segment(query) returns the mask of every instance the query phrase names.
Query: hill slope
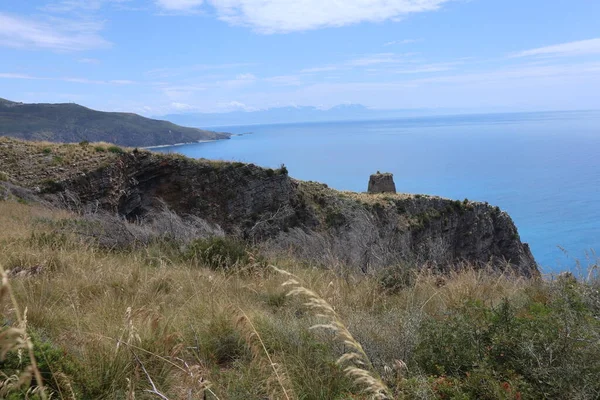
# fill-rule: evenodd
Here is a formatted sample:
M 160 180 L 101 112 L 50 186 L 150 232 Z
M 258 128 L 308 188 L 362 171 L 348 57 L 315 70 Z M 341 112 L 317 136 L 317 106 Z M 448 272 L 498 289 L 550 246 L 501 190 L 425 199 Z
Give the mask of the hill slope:
M 527 244 L 521 243 L 516 226 L 508 214 L 485 203 L 454 201 L 433 196 L 398 194 L 371 195 L 333 190 L 321 184 L 296 180 L 289 177 L 286 169 L 274 170 L 261 168 L 251 164 L 195 160 L 172 154 L 167 155 L 143 151 L 96 151 L 99 146 L 61 145 L 47 145 L 0 138 L 0 164 L 5 181 L 33 189 L 48 201 L 78 209 L 103 209 L 135 221 L 147 219 L 165 205 L 179 216 L 200 218 L 234 236 L 253 242 L 267 243 L 270 247 L 294 252 L 299 258 L 323 265 L 332 256 L 349 266 L 365 271 L 375 270 L 400 263 L 429 263 L 444 268 L 466 261 L 475 265 L 491 264 L 502 270 L 508 269 L 525 276 L 538 275 L 535 261 Z
M 103 112 L 94 110 L 75 104 L 27 104 L 13 102 L 0 98 L 0 135 L 30 140 L 44 140 L 58 142 L 103 141 L 125 146 L 138 147 L 165 145 L 206 140 L 229 139 L 229 134 L 179 126 L 170 122 L 146 118 L 136 114 L 130 113 Z

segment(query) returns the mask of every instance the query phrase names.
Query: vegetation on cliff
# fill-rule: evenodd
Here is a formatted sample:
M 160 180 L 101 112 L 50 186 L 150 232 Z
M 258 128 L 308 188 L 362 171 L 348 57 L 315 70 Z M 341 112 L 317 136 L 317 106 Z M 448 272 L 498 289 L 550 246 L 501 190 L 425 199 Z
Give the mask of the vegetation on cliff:
M 87 213 L 102 210 L 117 214 L 131 221 L 151 219 L 151 215 L 166 206 L 182 218 L 199 218 L 222 229 L 227 233 L 251 243 L 260 243 L 277 253 L 281 250 L 292 252 L 297 258 L 331 267 L 342 264 L 367 272 L 399 263 L 425 264 L 447 270 L 462 262 L 481 265 L 492 264 L 501 270 L 510 270 L 526 276 L 538 275 L 537 267 L 528 246 L 520 241 L 517 229 L 509 215 L 485 203 L 452 200 L 431 196 L 389 193 L 374 195 L 335 191 L 319 183 L 298 181 L 289 176 L 284 166 L 276 170 L 262 168 L 251 164 L 194 160 L 174 154 L 165 155 L 145 151 L 117 148 L 100 144 L 58 145 L 25 142 L 11 139 L 0 139 L 0 161 L 8 183 L 28 189 L 31 196 L 80 213 Z
M 82 399 L 358 399 L 376 398 L 439 399 L 596 399 L 600 394 L 600 282 L 593 270 L 583 281 L 567 276 L 554 279 L 529 279 L 491 269 L 464 268 L 441 276 L 427 269 L 411 270 L 400 264 L 366 274 L 351 268 L 334 270 L 281 253 L 263 253 L 259 247 L 235 241 L 214 226 L 182 218 L 166 209 L 154 216 L 152 224 L 133 223 L 102 213 L 82 215 L 10 197 L 0 203 L 0 264 L 3 270 L 0 306 L 2 310 L 0 397 L 11 399 L 35 398 Z M 26 337 L 31 338 L 36 369 L 30 368 Z M 37 379 L 28 380 L 38 370 L 46 388 L 41 392 Z M 268 266 L 273 264 L 294 275 L 285 274 Z
M 61 145 L 0 138 L 0 305 L 3 325 L 0 331 L 0 398 L 119 399 L 444 399 L 592 399 L 600 396 L 600 286 L 597 267 L 579 281 L 570 276 L 543 280 L 508 214 L 489 204 L 404 194 L 372 195 L 335 191 L 319 183 L 292 180 L 284 166 L 274 171 L 249 164 L 195 160 L 101 143 Z
M 72 103 L 58 104 L 30 104 L 18 103 L 0 99 L 0 136 L 8 136 L 31 140 L 73 143 L 84 141 L 103 141 L 125 146 L 134 146 L 143 147 L 193 142 L 204 140 L 229 139 L 228 134 L 180 126 L 167 121 L 149 119 L 133 113 L 101 112 Z

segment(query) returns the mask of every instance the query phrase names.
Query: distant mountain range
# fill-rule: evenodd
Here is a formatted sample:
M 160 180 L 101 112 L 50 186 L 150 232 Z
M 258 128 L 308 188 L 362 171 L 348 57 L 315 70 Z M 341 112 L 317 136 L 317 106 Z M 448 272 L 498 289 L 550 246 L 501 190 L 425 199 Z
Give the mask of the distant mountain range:
M 34 140 L 44 140 L 58 142 L 105 141 L 125 146 L 142 147 L 194 142 L 205 140 L 228 139 L 230 134 L 185 127 L 166 121 L 147 118 L 131 113 L 103 112 L 90 109 L 73 103 L 57 104 L 28 104 L 14 102 L 0 98 L 0 136 L 10 136 L 23 139 Z
M 183 125 L 198 127 L 230 126 L 237 125 L 267 124 L 334 121 L 345 121 L 425 116 L 426 115 L 457 113 L 457 110 L 424 109 L 404 110 L 381 110 L 371 109 L 359 104 L 351 104 L 347 105 L 340 105 L 327 109 L 322 109 L 310 106 L 292 107 L 282 107 L 253 111 L 235 111 L 223 113 L 204 113 L 194 112 L 163 115 L 161 118 Z

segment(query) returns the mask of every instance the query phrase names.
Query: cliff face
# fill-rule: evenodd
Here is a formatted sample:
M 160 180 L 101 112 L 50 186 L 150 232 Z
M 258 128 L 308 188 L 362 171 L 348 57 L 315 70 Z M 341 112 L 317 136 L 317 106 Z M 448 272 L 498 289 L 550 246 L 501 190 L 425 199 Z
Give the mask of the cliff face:
M 194 215 L 219 226 L 226 232 L 264 246 L 292 252 L 304 259 L 318 264 L 333 265 L 339 262 L 367 271 L 398 263 L 429 264 L 439 268 L 449 268 L 464 261 L 473 264 L 491 264 L 500 269 L 509 269 L 526 276 L 538 275 L 534 259 L 527 245 L 521 242 L 516 227 L 507 213 L 484 203 L 454 201 L 431 196 L 384 193 L 374 194 L 339 192 L 317 183 L 294 180 L 288 176 L 285 169 L 274 170 L 261 168 L 250 164 L 194 160 L 179 156 L 153 153 L 146 151 L 127 151 L 94 145 L 89 146 L 36 143 L 0 138 L 0 187 L 0 199 L 12 193 L 21 198 L 41 197 L 56 204 L 79 210 L 106 210 L 117 213 L 131 220 L 148 219 L 165 204 L 181 216 Z
M 527 244 L 521 243 L 516 227 L 507 213 L 484 203 L 454 201 L 437 197 L 394 194 L 371 195 L 336 191 L 318 183 L 297 181 L 287 176 L 287 171 L 266 169 L 249 164 L 217 162 L 143 152 L 129 152 L 115 158 L 113 162 L 90 172 L 73 176 L 40 188 L 50 196 L 75 199 L 84 207 L 100 208 L 117 212 L 131 220 L 144 217 L 164 203 L 180 215 L 195 215 L 220 226 L 227 232 L 257 242 L 269 242 L 315 258 L 316 254 L 336 254 L 348 263 L 367 270 L 408 260 L 434 264 L 438 266 L 453 265 L 463 261 L 475 264 L 491 263 L 499 268 L 509 268 L 524 276 L 538 275 L 536 264 Z

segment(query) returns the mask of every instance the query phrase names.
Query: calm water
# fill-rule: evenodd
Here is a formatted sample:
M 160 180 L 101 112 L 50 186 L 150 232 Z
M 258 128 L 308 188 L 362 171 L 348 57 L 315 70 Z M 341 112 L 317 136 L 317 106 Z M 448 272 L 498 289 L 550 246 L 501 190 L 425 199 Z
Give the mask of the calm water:
M 432 194 L 450 198 L 486 201 L 509 212 L 517 224 L 522 239 L 530 243 L 534 256 L 546 273 L 574 268 L 574 260 L 578 259 L 587 265 L 586 253 L 594 249 L 600 251 L 600 111 L 566 112 L 437 117 L 378 121 L 268 125 L 221 128 L 232 133 L 253 133 L 222 141 L 162 148 L 161 151 L 176 151 L 192 157 L 250 162 L 264 166 L 277 167 L 284 162 L 292 176 L 300 179 L 319 181 L 341 190 L 365 191 L 369 175 L 378 170 L 394 173 L 397 189 L 402 192 Z

